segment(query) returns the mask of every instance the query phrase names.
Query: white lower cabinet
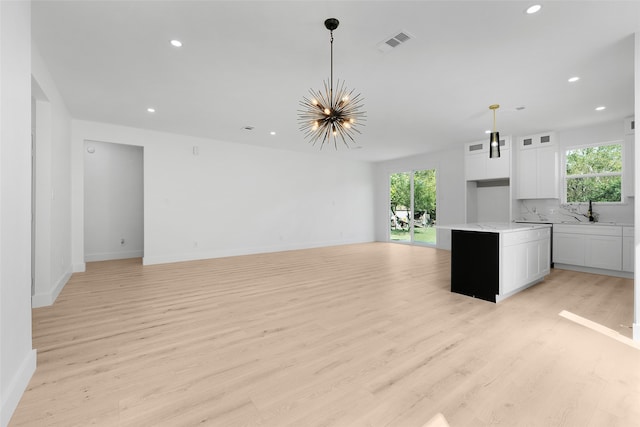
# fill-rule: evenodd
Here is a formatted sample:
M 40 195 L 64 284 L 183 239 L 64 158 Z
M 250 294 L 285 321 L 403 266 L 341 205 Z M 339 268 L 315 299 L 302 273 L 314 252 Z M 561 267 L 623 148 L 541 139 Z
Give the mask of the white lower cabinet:
M 554 226 L 553 241 L 553 257 L 554 263 L 621 271 L 623 267 L 623 247 L 622 227 L 618 226 L 578 225 L 570 225 L 560 224 Z
M 554 227 L 553 242 L 553 246 L 554 250 L 553 254 L 553 258 L 554 263 L 561 263 L 581 266 L 585 266 L 585 248 L 586 236 L 582 234 L 565 233 L 557 231 L 558 226 Z
M 596 235 L 587 237 L 586 244 L 586 252 L 585 265 L 589 267 L 616 270 L 622 270 L 622 239 L 621 235 L 617 236 L 608 236 Z
M 502 245 L 502 276 L 500 295 L 505 296 L 546 276 L 550 271 L 550 228 L 522 231 L 504 234 Z
M 502 288 L 499 295 L 501 295 L 509 293 L 517 289 L 520 283 L 525 283 L 526 281 L 528 265 L 529 263 L 527 259 L 527 248 L 525 244 L 521 245 L 508 246 L 503 248 L 503 275 Z

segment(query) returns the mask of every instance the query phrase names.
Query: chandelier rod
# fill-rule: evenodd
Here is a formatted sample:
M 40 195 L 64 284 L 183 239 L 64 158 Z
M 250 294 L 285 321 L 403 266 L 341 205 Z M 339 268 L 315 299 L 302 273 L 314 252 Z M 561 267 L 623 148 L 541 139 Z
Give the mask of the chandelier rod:
M 333 30 L 330 30 L 330 101 L 330 105 L 333 105 L 333 43 L 334 39 L 333 34 Z

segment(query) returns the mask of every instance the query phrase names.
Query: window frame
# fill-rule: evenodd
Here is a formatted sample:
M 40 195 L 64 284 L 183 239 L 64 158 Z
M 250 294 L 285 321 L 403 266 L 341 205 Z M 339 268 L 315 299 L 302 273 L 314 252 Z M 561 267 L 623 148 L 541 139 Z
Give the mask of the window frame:
M 624 183 L 626 176 L 625 162 L 626 150 L 625 140 L 613 140 L 601 142 L 568 146 L 562 149 L 561 162 L 561 178 L 562 186 L 561 190 L 562 196 L 562 203 L 569 205 L 582 205 L 589 202 L 567 202 L 567 180 L 569 176 L 574 177 L 580 176 L 585 178 L 592 177 L 620 176 L 621 188 L 621 200 L 616 202 L 606 201 L 593 201 L 592 204 L 607 205 L 621 205 L 625 204 L 625 187 Z M 596 147 L 606 146 L 609 145 L 619 145 L 621 148 L 621 172 L 610 172 L 590 174 L 574 175 L 567 175 L 567 152 L 572 150 Z

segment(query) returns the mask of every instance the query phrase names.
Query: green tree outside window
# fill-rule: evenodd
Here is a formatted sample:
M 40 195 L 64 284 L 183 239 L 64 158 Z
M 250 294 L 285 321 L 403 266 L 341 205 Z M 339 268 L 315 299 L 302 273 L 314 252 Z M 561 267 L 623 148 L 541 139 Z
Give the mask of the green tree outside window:
M 622 144 L 609 144 L 604 145 L 579 148 L 566 151 L 566 202 L 571 203 L 578 203 L 591 201 L 596 202 L 622 202 Z

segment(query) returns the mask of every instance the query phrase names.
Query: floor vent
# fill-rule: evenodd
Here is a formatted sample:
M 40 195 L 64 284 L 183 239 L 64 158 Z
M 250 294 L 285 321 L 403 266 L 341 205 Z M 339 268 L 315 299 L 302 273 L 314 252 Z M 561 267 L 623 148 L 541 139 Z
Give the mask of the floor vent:
M 379 43 L 377 46 L 380 51 L 385 52 L 397 47 L 402 44 L 413 38 L 410 34 L 405 31 L 398 31 L 396 34 L 388 38 L 384 41 Z

